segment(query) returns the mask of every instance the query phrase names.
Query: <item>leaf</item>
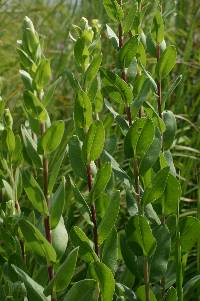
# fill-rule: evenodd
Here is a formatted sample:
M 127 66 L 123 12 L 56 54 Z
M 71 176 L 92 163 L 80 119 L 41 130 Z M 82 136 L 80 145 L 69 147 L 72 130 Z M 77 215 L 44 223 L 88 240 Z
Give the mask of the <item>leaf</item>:
M 118 22 L 122 21 L 123 15 L 123 11 L 121 7 L 118 3 L 117 0 L 103 0 L 103 4 L 107 14 L 113 21 L 118 21 Z
M 41 145 L 43 149 L 45 154 L 49 154 L 55 150 L 59 145 L 61 142 L 64 132 L 65 124 L 64 126 L 64 121 L 60 120 L 61 121 L 56 121 L 48 128 L 44 134 L 41 139 Z
M 77 64 L 80 68 L 84 70 L 88 63 L 89 51 L 86 45 L 85 41 L 83 37 L 79 38 L 78 38 L 75 44 L 74 49 L 74 56 Z
M 23 181 L 23 186 L 27 196 L 29 200 L 35 209 L 39 210 L 37 211 L 43 214 L 48 215 L 48 209 L 44 194 L 41 188 L 37 182 L 34 178 L 28 171 L 24 171 L 22 175 Z
M 98 120 L 96 121 L 94 121 L 90 127 L 83 144 L 83 152 L 85 160 L 89 163 L 92 161 L 97 160 L 100 156 L 103 150 L 105 138 L 105 130 L 102 122 Z
M 123 103 L 125 103 L 129 104 L 132 102 L 133 98 L 132 90 L 130 86 L 122 79 L 116 74 L 110 71 L 108 71 L 102 68 L 100 68 L 100 71 L 101 77 L 105 82 L 105 84 L 110 86 L 116 90 L 120 95 Z
M 170 287 L 167 292 L 166 297 L 166 301 L 178 301 L 176 289 L 174 287 Z
M 151 257 L 154 253 L 156 248 L 156 240 L 152 233 L 151 229 L 147 220 L 144 216 L 141 216 L 137 215 L 130 218 L 126 227 L 126 233 L 129 245 L 133 249 L 135 254 L 140 255 Z
M 95 180 L 92 189 L 91 194 L 94 200 L 104 191 L 109 181 L 111 176 L 112 170 L 111 164 L 108 162 L 107 162 L 103 164 L 98 171 L 95 177 Z
M 119 45 L 119 40 L 117 36 L 110 26 L 109 27 L 106 23 L 106 28 L 108 37 L 111 41 L 114 47 L 114 48 L 118 49 Z
M 163 79 L 169 74 L 175 65 L 176 63 L 176 56 L 177 58 L 176 48 L 173 46 L 168 46 L 164 52 L 162 53 L 160 58 L 156 66 L 156 74 L 158 78 Z
M 143 175 L 155 164 L 159 156 L 161 149 L 161 137 L 155 137 L 153 141 L 146 152 L 140 163 L 139 168 L 140 174 Z
M 53 247 L 45 238 L 37 228 L 32 224 L 28 221 L 23 219 L 19 221 L 20 230 L 21 230 L 25 240 L 28 245 L 29 249 L 34 252 L 38 255 L 46 258 L 46 259 L 48 263 L 50 262 L 55 263 L 56 261 L 56 253 Z
M 77 95 L 76 100 L 75 98 L 74 115 L 74 120 L 77 128 L 84 128 L 88 129 L 90 126 L 92 122 L 92 105 L 90 100 L 88 96 L 84 91 L 80 90 Z
M 189 299 L 190 297 L 190 293 L 194 292 L 195 288 L 198 288 L 199 287 L 200 279 L 200 275 L 197 275 L 193 277 L 186 282 L 183 288 L 183 293 L 185 300 Z M 171 299 L 167 301 L 177 301 L 177 299 L 171 300 Z
M 2 180 L 5 190 L 8 196 L 11 200 L 15 200 L 15 192 L 13 188 L 11 186 L 6 180 Z
M 85 73 L 85 85 L 87 88 L 88 90 L 90 87 L 92 82 L 96 76 L 99 70 L 102 60 L 102 54 L 97 54 L 99 55 L 96 55 L 93 59 L 91 63 L 87 69 Z
M 19 277 L 20 279 L 25 285 L 27 289 L 28 297 L 30 301 L 50 301 L 51 297 L 46 297 L 43 292 L 44 288 L 30 277 L 30 276 L 21 269 L 13 264 L 11 264 L 11 266 L 12 268 Z
M 34 79 L 39 90 L 43 89 L 48 83 L 51 77 L 51 72 L 50 61 L 44 58 L 43 58 L 40 63 L 36 70 L 35 79 Z
M 136 56 L 138 48 L 139 41 L 137 36 L 130 38 L 125 44 L 119 51 L 119 55 L 118 53 L 120 65 L 124 68 L 128 68 L 132 61 L 135 56 Z
M 135 294 L 133 290 L 121 283 L 116 283 L 117 294 L 118 295 L 123 298 L 123 297 L 127 299 L 124 300 L 129 301 L 138 301 L 138 299 Z M 125 299 L 121 299 L 123 300 Z
M 177 211 L 178 204 L 181 196 L 181 186 L 179 182 L 176 178 L 176 177 L 170 174 L 167 180 L 167 183 L 166 188 L 164 194 L 164 211 L 165 215 L 170 215 L 168 214 L 176 213 Z
M 199 239 L 200 227 L 200 222 L 198 219 L 191 216 L 188 216 L 181 219 L 180 220 L 179 227 L 180 225 L 180 235 L 181 249 L 183 253 L 188 253 L 197 241 Z
M 6 143 L 8 150 L 9 153 L 12 153 L 15 149 L 15 136 L 12 130 L 13 129 L 7 128 L 6 131 Z
M 22 126 L 21 129 L 22 136 L 25 147 L 26 152 L 29 157 L 31 160 L 35 165 L 36 166 L 40 168 L 42 167 L 42 164 L 41 159 L 38 153 L 37 152 L 37 147 L 36 143 L 32 138 L 30 134 L 24 126 Z
M 176 120 L 174 114 L 170 111 L 164 111 L 162 115 L 163 115 L 163 119 L 166 127 L 166 129 L 163 134 L 163 146 L 165 150 L 169 149 L 172 145 L 174 140 L 177 128 Z
M 166 168 L 161 169 L 154 177 L 151 185 L 146 188 L 143 195 L 142 199 L 142 203 L 145 204 L 147 204 L 155 201 L 159 199 L 163 194 L 165 190 L 166 184 L 167 186 L 167 181 L 169 174 L 169 167 L 164 167 Z
M 143 286 L 138 287 L 136 293 L 136 294 L 140 301 L 146 301 L 145 285 L 141 285 Z M 152 289 L 150 287 L 150 300 L 153 301 L 157 301 L 157 300 Z
M 124 149 L 125 153 L 128 158 L 135 156 L 142 158 L 144 157 L 148 149 L 152 143 L 154 138 L 155 132 L 154 126 L 152 120 L 148 118 L 139 118 L 141 119 L 136 119 L 132 126 L 129 130 L 126 136 L 124 145 Z
M 43 105 L 36 95 L 34 94 L 30 91 L 25 91 L 24 94 L 24 103 L 25 109 L 27 112 L 31 117 L 36 119 L 40 121 L 45 121 L 47 118 L 47 113 Z
M 113 273 L 114 274 L 117 268 L 118 250 L 118 235 L 116 230 L 114 226 L 112 230 L 110 233 L 107 238 L 104 242 L 102 254 L 102 261 L 105 265 L 109 267 Z
M 98 242 L 100 246 L 107 237 L 112 230 L 117 220 L 118 215 L 120 206 L 120 191 L 115 191 L 112 196 L 110 201 L 107 207 L 104 215 L 98 227 Z
M 52 245 L 54 248 L 56 252 L 58 258 L 61 258 L 64 254 L 66 250 L 68 242 L 68 233 L 65 226 L 63 217 L 61 215 L 61 217 L 58 224 L 57 225 L 51 232 L 52 241 Z
M 115 282 L 114 277 L 111 271 L 106 265 L 101 262 L 94 262 L 90 264 L 89 269 L 90 273 L 95 280 L 99 283 L 101 295 L 102 297 L 102 301 L 112 301 L 115 288 Z
M 72 180 L 70 177 L 70 183 L 71 181 L 72 188 L 76 202 L 77 203 L 80 205 L 78 206 L 80 210 L 83 214 L 87 213 L 87 221 L 89 221 L 90 223 L 91 212 L 87 202 L 86 201 L 84 197 L 81 193 L 76 185 Z
M 160 44 L 163 41 L 164 37 L 164 25 L 161 13 L 158 11 L 157 11 L 154 17 L 153 22 L 152 35 L 156 43 L 156 44 Z
M 95 280 L 91 279 L 85 279 L 75 283 L 65 296 L 64 301 L 73 301 L 77 300 L 82 301 L 87 301 L 91 300 L 96 301 L 98 300 L 98 292 L 97 283 Z
M 85 261 L 88 263 L 92 262 L 93 261 L 97 261 L 99 260 L 98 257 L 93 249 L 92 244 L 88 237 L 86 235 L 79 227 L 75 226 L 74 226 L 71 231 L 70 234 L 71 239 L 74 246 L 79 246 L 79 254 L 83 259 Z
M 153 234 L 156 239 L 157 243 L 156 251 L 155 252 L 152 258 L 151 263 L 151 279 L 158 281 L 163 277 L 165 276 L 167 270 L 168 262 L 170 254 L 171 246 L 171 240 L 170 233 L 166 225 L 160 225 L 153 228 Z
M 49 85 L 44 94 L 43 101 L 44 106 L 47 107 L 50 102 L 51 102 L 56 89 L 59 83 L 60 83 L 62 79 L 60 76 L 58 79 L 54 81 L 51 85 Z
M 64 177 L 62 177 L 62 180 L 59 186 L 54 194 L 52 195 L 51 200 L 50 217 L 50 221 L 51 229 L 54 229 L 58 224 L 62 215 L 63 210 L 65 201 L 65 185 L 66 181 Z
M 70 283 L 74 273 L 76 265 L 78 253 L 79 248 L 77 247 L 71 251 L 65 260 L 58 269 L 53 279 L 52 279 L 44 290 L 44 294 L 48 296 L 49 295 L 51 294 L 53 288 L 55 288 L 55 292 L 59 292 L 66 289 Z
M 78 137 L 79 136 L 73 135 L 70 140 L 68 145 L 69 147 L 68 151 L 69 157 L 70 162 L 72 167 L 73 172 L 79 177 L 83 178 L 85 181 L 87 178 L 86 171 L 86 167 L 84 162 L 82 158 L 82 150 L 81 143 Z

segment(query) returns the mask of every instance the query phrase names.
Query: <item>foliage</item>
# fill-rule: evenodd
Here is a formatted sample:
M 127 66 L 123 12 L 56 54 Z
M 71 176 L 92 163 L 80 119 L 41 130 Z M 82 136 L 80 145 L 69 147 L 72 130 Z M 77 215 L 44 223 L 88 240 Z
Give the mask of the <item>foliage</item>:
M 18 96 L 9 96 L 9 85 L 2 84 L 2 94 L 4 98 L 0 103 L 1 127 L 1 139 L 0 162 L 1 166 L 0 241 L 0 300 L 83 300 L 117 300 L 197 300 L 200 294 L 198 287 L 200 269 L 199 214 L 199 204 L 194 210 L 185 203 L 195 196 L 198 188 L 198 173 L 193 169 L 192 160 L 199 161 L 199 139 L 189 148 L 191 130 L 199 132 L 199 116 L 194 114 L 199 102 L 199 97 L 188 112 L 186 108 L 188 103 L 183 101 L 184 94 L 190 95 L 192 88 L 187 78 L 188 70 L 179 62 L 189 60 L 196 14 L 186 40 L 186 45 L 181 45 L 183 30 L 186 20 L 181 17 L 181 13 L 196 9 L 195 3 L 186 4 L 185 0 L 175 4 L 144 0 L 127 1 L 101 0 L 90 3 L 56 1 L 56 4 L 36 1 L 39 6 L 48 8 L 50 15 L 37 14 L 39 34 L 28 16 L 23 19 L 21 41 L 17 32 L 17 50 L 14 59 L 19 61 L 19 76 L 13 87 Z M 10 112 L 8 102 L 11 97 L 10 109 L 16 99 L 20 97 L 20 105 Z M 62 20 L 61 26 L 44 26 L 45 19 L 52 20 L 53 25 Z M 1 8 L 8 11 L 15 7 L 14 3 L 2 4 Z M 69 8 L 70 16 L 64 21 L 65 4 Z M 63 40 L 62 51 L 55 51 Z M 92 18 L 87 8 L 89 4 L 93 13 Z M 84 12 L 87 17 L 78 18 Z M 4 65 L 10 64 L 7 57 Z M 0 65 L 3 75 L 6 70 Z M 175 27 L 179 33 L 172 32 Z M 179 13 L 175 18 L 175 10 Z M 71 25 L 74 20 L 77 25 Z M 197 95 L 199 85 L 195 91 Z

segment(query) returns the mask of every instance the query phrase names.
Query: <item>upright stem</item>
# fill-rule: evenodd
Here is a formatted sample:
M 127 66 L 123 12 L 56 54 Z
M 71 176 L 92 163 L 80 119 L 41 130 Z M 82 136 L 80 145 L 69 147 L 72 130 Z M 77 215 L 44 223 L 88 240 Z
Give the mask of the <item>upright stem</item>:
M 158 79 L 157 84 L 157 90 L 158 98 L 157 102 L 159 117 L 162 118 L 162 86 L 161 81 L 162 80 Z M 156 56 L 157 54 L 157 61 L 159 61 L 160 57 L 160 45 L 157 45 Z
M 95 206 L 92 202 L 91 207 L 92 218 L 93 226 L 93 238 L 95 249 L 95 251 L 97 255 L 98 257 L 99 255 L 98 237 L 97 226 L 96 209 Z M 92 187 L 92 178 L 90 162 L 87 167 L 87 174 L 88 188 L 89 192 L 91 191 Z
M 124 43 L 123 34 L 122 24 L 120 23 L 119 22 L 118 29 L 119 46 L 119 49 L 123 48 Z M 132 123 L 132 120 L 130 107 L 127 103 L 126 108 L 126 112 L 127 118 L 129 125 L 130 127 Z M 124 68 L 122 68 L 121 74 L 121 78 L 125 81 L 127 81 L 126 73 Z M 123 1 L 124 0 L 119 0 L 120 7 L 121 5 L 122 7 Z
M 43 159 L 43 187 L 45 198 L 47 205 L 48 209 L 50 209 L 50 196 L 48 190 L 48 179 L 49 175 L 48 166 L 48 160 L 46 156 L 44 154 Z M 45 234 L 46 238 L 49 243 L 52 244 L 51 230 L 50 225 L 50 218 L 51 217 L 47 216 L 44 218 L 44 222 Z M 50 265 L 48 267 L 48 273 L 49 281 L 51 281 L 53 279 L 54 273 L 53 267 L 54 266 Z M 45 123 L 42 123 L 41 126 L 41 134 L 42 136 L 45 132 Z M 56 301 L 57 299 L 54 293 L 52 293 L 51 300 L 52 301 Z
M 183 280 L 182 261 L 181 250 L 180 238 L 179 221 L 179 204 L 177 209 L 176 226 L 176 285 L 177 289 L 178 301 L 183 301 L 183 290 L 182 286 Z
M 150 289 L 149 274 L 149 268 L 148 257 L 144 257 L 144 279 L 145 287 L 146 301 L 150 301 L 151 300 L 150 297 Z

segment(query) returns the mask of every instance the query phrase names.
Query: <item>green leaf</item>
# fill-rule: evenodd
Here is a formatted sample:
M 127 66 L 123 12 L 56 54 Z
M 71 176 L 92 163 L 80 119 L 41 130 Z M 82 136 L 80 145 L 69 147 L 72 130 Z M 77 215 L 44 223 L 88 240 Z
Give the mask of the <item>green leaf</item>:
M 114 226 L 112 230 L 110 233 L 107 238 L 104 242 L 102 254 L 102 261 L 105 265 L 109 267 L 113 273 L 114 274 L 117 268 L 118 250 L 118 235 L 116 230 Z
M 35 79 L 34 79 L 39 90 L 43 89 L 48 83 L 50 81 L 51 75 L 51 69 L 49 60 L 45 59 L 42 59 L 36 71 Z
M 51 297 L 46 297 L 43 292 L 44 288 L 34 280 L 26 273 L 21 269 L 13 264 L 11 266 L 12 268 L 19 277 L 20 279 L 25 285 L 27 289 L 28 297 L 30 301 L 50 301 Z
M 157 243 L 157 247 L 151 261 L 151 279 L 158 281 L 164 277 L 166 273 L 170 254 L 171 244 L 171 240 L 170 233 L 166 225 L 160 225 L 153 228 L 153 234 L 156 239 Z
M 46 258 L 46 259 L 48 263 L 50 262 L 55 263 L 56 261 L 56 253 L 53 247 L 45 238 L 37 228 L 32 224 L 28 221 L 23 219 L 19 221 L 19 223 L 20 229 L 23 235 L 29 249 L 34 252 L 38 255 Z
M 168 214 L 176 213 L 177 211 L 178 204 L 181 196 L 181 187 L 180 183 L 176 178 L 176 177 L 170 174 L 169 175 L 167 181 L 167 183 L 163 198 L 164 198 L 164 205 L 163 203 L 164 209 L 163 207 L 165 215 L 170 215 Z
M 51 231 L 52 240 L 52 244 L 56 252 L 58 258 L 61 258 L 64 254 L 66 250 L 68 242 L 68 234 L 65 226 L 63 217 L 61 216 L 60 220 L 56 227 Z
M 37 167 L 41 168 L 42 166 L 42 162 L 40 157 L 38 153 L 37 152 L 37 146 L 36 142 L 32 139 L 31 135 L 28 131 L 23 125 L 21 128 L 21 130 L 23 141 L 25 148 L 26 152 L 30 159 L 35 165 Z
M 11 200 L 15 200 L 15 193 L 14 188 L 12 188 L 10 184 L 5 180 L 2 180 L 5 190 L 8 196 Z
M 61 142 L 64 132 L 65 126 L 64 122 L 61 120 L 57 121 L 55 121 L 46 131 L 42 137 L 41 140 L 41 145 L 43 149 L 45 154 L 48 154 L 52 152 L 58 147 Z
M 48 209 L 44 194 L 41 188 L 37 182 L 34 178 L 28 171 L 24 171 L 22 175 L 23 181 L 23 186 L 27 196 L 29 200 L 32 204 L 34 208 L 38 210 L 38 212 L 42 213 L 43 214 L 48 215 Z
M 167 292 L 166 297 L 166 301 L 178 301 L 176 289 L 174 287 L 170 287 Z
M 200 275 L 197 275 L 193 277 L 186 282 L 183 288 L 183 292 L 185 300 L 190 299 L 191 293 L 197 288 L 198 290 L 200 281 Z M 172 299 L 172 300 L 170 299 L 169 301 L 177 301 L 177 299 Z
M 104 191 L 109 181 L 111 176 L 112 170 L 111 164 L 108 162 L 107 162 L 103 164 L 98 171 L 95 177 L 95 180 L 92 189 L 91 193 L 94 200 Z
M 84 70 L 86 69 L 84 68 L 88 65 L 89 59 L 89 51 L 86 45 L 84 38 L 80 37 L 82 38 L 78 38 L 75 44 L 74 49 L 74 55 L 77 65 Z
M 197 241 L 199 239 L 200 227 L 200 222 L 198 219 L 191 216 L 188 216 L 181 219 L 179 224 L 180 226 L 180 235 L 181 249 L 183 253 L 188 253 Z
M 59 292 L 66 289 L 70 283 L 74 273 L 76 265 L 78 253 L 79 248 L 77 247 L 71 251 L 65 260 L 62 264 L 58 269 L 53 279 L 49 282 L 48 286 L 44 289 L 44 294 L 48 296 L 49 295 L 51 294 L 53 287 L 57 293 L 58 292 Z
M 161 13 L 158 11 L 157 11 L 154 17 L 153 22 L 152 35 L 156 43 L 156 44 L 160 44 L 163 41 L 164 37 L 164 25 Z
M 125 285 L 121 283 L 116 283 L 116 290 L 117 290 L 116 294 L 122 298 L 118 300 L 134 301 L 138 301 L 138 299 L 135 294 L 133 290 Z
M 110 26 L 109 27 L 106 23 L 106 28 L 108 37 L 111 41 L 115 49 L 118 49 L 119 45 L 119 40 L 117 36 Z
M 90 162 L 98 159 L 100 156 L 103 150 L 105 138 L 105 131 L 103 123 L 101 121 L 97 120 L 98 121 L 94 121 L 90 127 L 86 136 L 83 146 L 83 152 L 85 160 L 89 163 Z
M 56 80 L 49 86 L 48 87 L 45 92 L 43 98 L 43 103 L 46 108 L 51 101 L 52 101 L 53 97 L 53 96 L 58 85 L 61 82 L 62 78 L 60 77 Z
M 124 231 L 120 233 L 120 248 L 121 254 L 125 263 L 126 266 L 131 273 L 137 277 L 139 277 L 138 259 L 138 258 L 134 252 L 134 251 L 128 243 L 128 238 Z
M 163 146 L 165 150 L 169 149 L 172 145 L 174 140 L 177 128 L 176 119 L 174 115 L 171 111 L 164 111 L 162 115 L 163 115 L 163 119 L 166 127 L 166 129 L 163 134 Z
M 84 91 L 80 90 L 77 95 L 76 99 L 75 100 L 74 113 L 74 117 L 75 123 L 77 128 L 84 128 L 88 129 L 90 126 L 92 122 L 92 105 L 90 100 L 88 96 Z
M 73 301 L 77 300 L 82 301 L 89 301 L 89 300 L 93 301 L 97 301 L 98 299 L 98 290 L 97 283 L 95 280 L 91 279 L 86 279 L 75 283 L 65 296 L 64 301 Z
M 89 263 L 93 261 L 97 261 L 99 260 L 98 257 L 93 249 L 92 244 L 92 243 L 86 235 L 79 227 L 75 226 L 71 229 L 70 236 L 74 245 L 75 246 L 79 246 L 79 253 L 83 260 Z
M 115 191 L 112 196 L 110 201 L 107 207 L 104 215 L 98 227 L 98 243 L 101 245 L 108 236 L 109 234 L 112 230 L 117 220 L 118 215 L 120 206 L 120 191 Z
M 81 193 L 76 185 L 72 180 L 70 177 L 70 183 L 71 181 L 72 188 L 74 195 L 74 197 L 76 201 L 76 206 L 78 202 L 79 207 L 78 205 L 78 207 L 81 213 L 85 216 L 85 214 L 87 214 L 86 219 L 90 224 L 91 220 L 90 222 L 91 212 L 87 202 L 86 201 L 84 197 Z
M 155 133 L 155 131 L 153 123 L 151 119 L 145 117 L 145 118 L 136 119 L 132 126 L 129 130 L 126 136 L 124 146 L 125 155 L 129 158 L 134 156 L 138 156 L 139 158 L 143 158 L 153 141 Z
M 88 90 L 90 87 L 92 82 L 96 76 L 99 70 L 102 60 L 102 54 L 99 54 L 95 56 L 87 69 L 85 73 L 85 85 L 87 88 Z
M 128 68 L 132 61 L 135 56 L 136 56 L 138 48 L 138 42 L 139 44 L 138 37 L 136 36 L 131 38 L 125 43 L 125 45 L 119 51 L 119 59 L 120 65 L 124 68 Z
M 34 118 L 41 121 L 45 121 L 47 118 L 47 113 L 43 105 L 36 95 L 34 94 L 30 91 L 25 91 L 24 94 L 24 104 L 26 112 L 33 118 Z
M 6 131 L 6 142 L 7 148 L 9 153 L 12 153 L 15 149 L 15 136 L 12 130 L 13 129 L 7 128 Z
M 112 72 L 106 70 L 102 68 L 100 68 L 100 72 L 102 79 L 106 82 L 104 83 L 112 87 L 112 89 L 114 88 L 120 95 L 123 103 L 125 103 L 129 104 L 132 102 L 133 98 L 132 90 L 130 86 L 122 79 L 116 74 Z
M 161 149 L 161 137 L 155 137 L 153 141 L 144 155 L 144 156 L 141 161 L 139 167 L 140 174 L 143 175 L 155 164 L 159 156 Z
M 145 285 L 141 285 L 143 286 L 138 287 L 136 293 L 136 294 L 140 301 L 146 301 Z M 157 301 L 157 300 L 152 289 L 150 287 L 150 300 L 153 301 Z
M 68 150 L 70 163 L 72 167 L 72 169 L 75 175 L 84 179 L 85 180 L 87 179 L 86 168 L 85 164 L 82 157 L 82 148 L 81 143 L 78 137 L 79 136 L 73 135 L 70 140 L 68 145 L 69 147 L 69 149 Z
M 169 167 L 164 167 L 166 168 L 161 169 L 154 177 L 151 185 L 146 188 L 143 195 L 142 200 L 143 204 L 147 204 L 153 202 L 157 200 L 162 196 L 164 192 L 166 187 L 169 174 Z
M 176 63 L 176 56 L 177 58 L 176 48 L 173 46 L 168 46 L 164 52 L 162 53 L 160 58 L 156 66 L 156 74 L 158 78 L 163 79 L 169 74 L 175 65 Z
M 156 240 L 152 233 L 150 226 L 146 218 L 142 216 L 137 215 L 130 218 L 126 227 L 126 232 L 128 240 L 128 242 L 130 246 L 134 251 L 134 253 L 138 255 L 149 256 L 149 257 L 153 255 L 155 251 L 156 247 Z
M 123 17 L 123 11 L 121 7 L 118 3 L 117 0 L 103 0 L 103 4 L 107 14 L 113 21 L 116 21 L 121 22 Z
M 94 262 L 90 264 L 89 268 L 91 276 L 99 283 L 100 290 L 102 298 L 102 301 L 112 301 L 115 288 L 115 282 L 114 277 L 111 271 L 106 265 L 101 262 Z
M 65 201 L 65 185 L 66 181 L 64 177 L 62 177 L 62 180 L 59 186 L 54 194 L 52 195 L 51 200 L 50 217 L 50 221 L 51 229 L 54 229 L 58 224 L 62 215 L 63 210 Z

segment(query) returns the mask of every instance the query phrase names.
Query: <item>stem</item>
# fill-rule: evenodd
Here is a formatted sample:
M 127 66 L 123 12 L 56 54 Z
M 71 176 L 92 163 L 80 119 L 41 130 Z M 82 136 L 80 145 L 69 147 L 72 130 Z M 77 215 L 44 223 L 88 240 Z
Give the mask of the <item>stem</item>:
M 46 156 L 44 154 L 43 159 L 43 187 L 45 198 L 47 205 L 48 209 L 50 209 L 50 196 L 48 190 L 48 179 L 49 175 L 48 166 L 48 160 Z M 49 243 L 52 244 L 51 230 L 50 225 L 50 218 L 51 217 L 47 216 L 44 218 L 44 222 L 45 234 L 46 238 Z M 54 276 L 54 272 L 53 267 L 54 266 L 50 265 L 48 267 L 48 273 L 49 281 L 51 281 L 52 280 Z M 42 123 L 41 126 L 41 135 L 44 135 L 46 129 L 45 128 L 45 123 Z M 51 297 L 51 301 L 56 301 L 57 299 L 54 293 L 52 293 Z
M 182 261 L 181 252 L 180 235 L 179 226 L 179 204 L 177 209 L 176 226 L 176 285 L 177 289 L 178 301 L 183 301 L 183 290 L 182 286 L 183 280 Z
M 144 257 L 144 279 L 145 287 L 146 301 L 150 301 L 151 300 L 150 297 L 150 289 L 149 274 L 149 268 L 148 257 Z
M 119 23 L 118 28 L 119 47 L 119 49 L 123 48 L 124 44 L 123 33 L 122 25 L 123 24 Z M 130 127 L 132 124 L 132 120 L 130 106 L 127 104 L 125 109 L 127 117 L 127 119 Z M 122 68 L 121 74 L 121 78 L 126 82 L 127 82 L 127 78 L 126 73 L 124 68 Z M 119 5 L 122 6 L 123 2 L 123 0 L 119 0 Z
M 158 98 L 157 102 L 159 117 L 162 118 L 162 86 L 160 78 L 157 82 L 157 90 Z M 160 57 L 160 45 L 157 45 L 157 49 L 156 53 L 157 57 L 157 61 L 159 61 Z
M 139 175 L 139 171 L 137 159 L 136 158 L 133 162 L 134 169 L 135 183 L 135 184 L 136 200 L 138 208 L 139 213 L 141 213 L 141 209 L 140 194 L 140 190 Z
M 99 255 L 98 237 L 97 226 L 96 209 L 95 206 L 92 202 L 91 207 L 92 216 L 93 228 L 93 238 L 95 249 L 95 251 L 97 255 L 98 257 Z M 92 187 L 92 178 L 90 162 L 87 167 L 87 176 L 88 188 L 89 192 L 91 191 Z

